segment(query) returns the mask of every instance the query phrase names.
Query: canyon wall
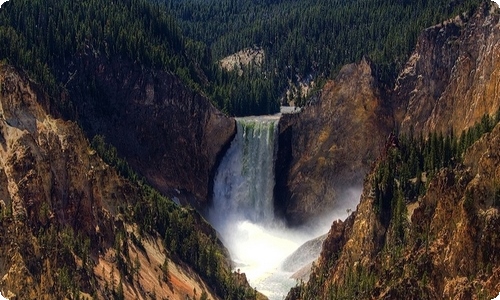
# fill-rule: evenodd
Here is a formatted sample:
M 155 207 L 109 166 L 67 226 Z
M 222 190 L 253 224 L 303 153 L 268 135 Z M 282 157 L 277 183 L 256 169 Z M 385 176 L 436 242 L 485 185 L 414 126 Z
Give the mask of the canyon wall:
M 305 223 L 321 213 L 331 211 L 335 204 L 349 188 L 359 188 L 366 173 L 372 163 L 379 154 L 392 126 L 392 118 L 389 108 L 384 105 L 383 96 L 376 80 L 373 75 L 371 63 L 366 59 L 358 63 L 344 66 L 335 80 L 327 82 L 316 102 L 307 106 L 299 114 L 283 114 L 279 126 L 279 147 L 276 165 L 276 182 L 275 195 L 277 211 L 284 215 L 290 224 L 296 225 Z
M 453 131 L 458 133 L 471 126 L 485 114 L 491 115 L 496 113 L 500 106 L 500 37 L 499 14 L 495 12 L 497 5 L 492 3 L 492 5 L 483 5 L 469 18 L 465 16 L 460 16 L 427 29 L 420 36 L 415 50 L 397 80 L 393 93 L 392 102 L 397 120 L 402 130 L 408 132 L 411 126 L 417 133 L 421 132 L 426 136 L 429 132 L 436 131 L 445 134 Z
M 397 128 L 408 133 L 412 127 L 414 132 L 426 134 L 434 131 L 451 134 L 452 128 L 456 137 L 462 131 L 481 121 L 484 114 L 490 115 L 494 129 L 478 138 L 460 157 L 452 158 L 449 166 L 431 170 L 433 175 L 426 174 L 407 179 L 409 184 L 424 183 L 426 187 L 422 195 L 410 199 L 396 193 L 384 209 L 379 178 L 384 178 L 383 164 L 394 170 L 403 164 L 390 165 L 389 159 L 399 159 L 392 154 L 406 151 L 395 136 L 388 140 L 383 150 L 365 179 L 360 202 L 355 211 L 344 221 L 334 221 L 324 243 L 321 256 L 314 266 L 308 283 L 292 289 L 287 299 L 326 299 L 337 298 L 388 299 L 490 299 L 496 297 L 500 289 L 500 246 L 497 235 L 500 217 L 499 209 L 500 151 L 500 126 L 497 122 L 500 97 L 497 90 L 500 83 L 498 60 L 500 53 L 499 15 L 495 4 L 484 2 L 470 18 L 463 16 L 428 29 L 420 36 L 416 49 L 397 81 L 394 91 L 386 100 L 392 105 Z M 384 177 L 390 178 L 389 184 L 396 192 L 404 183 L 403 178 Z
M 11 299 L 59 299 L 85 297 L 95 299 L 148 299 L 155 298 L 182 299 L 204 295 L 209 299 L 219 299 L 225 296 L 219 286 L 231 284 L 233 292 L 248 285 L 243 275 L 232 277 L 228 255 L 211 226 L 192 209 L 184 209 L 149 189 L 121 177 L 115 169 L 104 163 L 89 143 L 82 130 L 76 123 L 55 118 L 48 114 L 50 99 L 21 72 L 9 66 L 1 64 L 0 70 L 0 293 Z M 212 258 L 212 273 L 228 277 L 221 282 L 222 277 L 209 276 L 193 261 L 185 258 L 178 242 L 180 238 L 192 248 L 204 246 L 197 255 L 205 254 Z M 158 232 L 163 226 L 163 230 L 185 235 L 165 239 L 166 232 Z
M 218 163 L 233 137 L 236 129 L 234 120 L 217 111 L 207 98 L 189 88 L 173 74 L 159 70 L 141 68 L 139 64 L 116 58 L 107 59 L 100 56 L 96 56 L 90 51 L 76 58 L 70 68 L 60 75 L 67 84 L 71 100 L 76 109 L 76 118 L 82 125 L 88 136 L 103 135 L 107 141 L 116 147 L 120 156 L 126 159 L 135 170 L 143 176 L 156 188 L 168 195 L 185 200 L 198 207 L 205 205 L 207 200 L 211 198 L 212 179 Z

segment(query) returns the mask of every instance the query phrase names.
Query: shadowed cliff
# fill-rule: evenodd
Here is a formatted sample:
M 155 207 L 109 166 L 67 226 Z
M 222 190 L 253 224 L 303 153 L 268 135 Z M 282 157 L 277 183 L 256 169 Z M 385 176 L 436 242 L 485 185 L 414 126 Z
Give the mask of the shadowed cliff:
M 219 159 L 235 134 L 235 122 L 214 108 L 208 99 L 190 89 L 173 74 L 163 71 L 143 68 L 138 64 L 121 59 L 108 59 L 86 53 L 75 59 L 73 66 L 65 75 L 76 73 L 67 86 L 71 98 L 76 108 L 76 119 L 80 121 L 88 136 L 104 135 L 106 141 L 116 147 L 120 156 L 124 157 L 137 172 L 144 176 L 152 185 L 168 195 L 174 196 L 198 206 L 211 197 L 211 180 Z
M 499 211 L 500 153 L 499 96 L 496 88 L 500 81 L 497 72 L 496 61 L 500 54 L 498 25 L 499 17 L 495 5 L 484 3 L 469 19 L 465 16 L 428 29 L 421 35 L 417 48 L 398 80 L 392 98 L 396 120 L 401 123 L 401 134 L 391 135 L 364 181 L 360 202 L 353 214 L 344 221 L 335 221 L 323 245 L 321 256 L 314 266 L 308 283 L 293 289 L 286 299 L 402 299 L 490 299 L 496 297 L 500 289 L 500 247 L 497 236 L 500 217 Z M 416 132 L 426 134 L 432 133 L 428 139 L 412 135 Z
M 277 210 L 284 215 L 290 224 L 296 225 L 305 223 L 321 213 L 326 213 L 334 208 L 335 201 L 339 201 L 345 191 L 350 188 L 358 188 L 370 165 L 378 155 L 385 139 L 390 131 L 392 120 L 390 109 L 384 106 L 382 93 L 373 74 L 372 66 L 369 61 L 364 60 L 359 63 L 344 66 L 335 80 L 327 82 L 318 98 L 317 102 L 307 106 L 299 114 L 284 114 L 280 121 L 279 149 L 276 164 L 276 183 L 275 194 Z

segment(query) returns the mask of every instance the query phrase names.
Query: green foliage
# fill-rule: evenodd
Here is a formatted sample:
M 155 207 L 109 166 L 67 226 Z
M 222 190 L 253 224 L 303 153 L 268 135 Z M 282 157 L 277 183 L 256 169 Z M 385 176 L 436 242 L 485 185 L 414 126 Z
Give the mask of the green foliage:
M 382 225 L 386 228 L 384 244 L 378 257 L 382 265 L 374 268 L 356 263 L 340 277 L 331 282 L 331 271 L 338 262 L 339 253 L 332 253 L 325 257 L 322 264 L 312 267 L 312 274 L 307 284 L 301 283 L 291 290 L 287 299 L 316 299 L 318 295 L 326 295 L 326 299 L 372 299 L 377 279 L 381 276 L 387 280 L 388 275 L 392 279 L 403 278 L 407 274 L 418 281 L 418 288 L 422 299 L 430 299 L 427 283 L 429 269 L 433 264 L 428 254 L 430 241 L 433 237 L 429 236 L 430 222 L 417 237 L 425 248 L 425 253 L 416 262 L 408 262 L 404 258 L 410 230 L 407 218 L 407 203 L 412 202 L 425 193 L 430 178 L 441 168 L 451 168 L 462 162 L 463 155 L 471 145 L 486 133 L 491 131 L 499 122 L 498 114 L 491 116 L 485 116 L 475 125 L 462 134 L 463 138 L 457 139 L 452 131 L 447 135 L 432 133 L 425 139 L 421 136 L 415 137 L 412 129 L 407 135 L 391 135 L 384 152 L 375 166 L 372 179 L 374 206 Z M 464 208 L 469 211 L 475 211 L 474 190 L 468 189 L 465 193 Z M 493 182 L 493 206 L 500 198 L 500 189 L 498 184 Z M 391 287 L 403 295 L 408 292 L 396 285 Z
M 125 299 L 124 295 L 123 284 L 122 280 L 120 279 L 116 292 L 115 290 L 113 294 L 115 300 L 123 300 Z
M 169 273 L 168 262 L 168 258 L 166 257 L 162 265 L 161 264 L 161 269 L 163 273 L 162 275 L 162 279 L 164 282 L 168 282 Z
M 473 9 L 481 2 L 476 0 L 464 0 L 451 3 L 445 0 L 433 1 L 375 1 L 371 0 L 335 1 L 321 0 L 312 2 L 305 0 L 288 1 L 266 0 L 164 0 L 178 19 L 185 35 L 206 43 L 218 59 L 243 49 L 257 45 L 265 50 L 266 58 L 262 72 L 277 82 L 276 89 L 281 89 L 287 86 L 288 80 L 296 81 L 312 74 L 316 77 L 329 77 L 335 75 L 342 65 L 358 61 L 364 56 L 368 56 L 376 63 L 379 77 L 388 82 L 394 77 L 406 60 L 408 55 L 413 49 L 418 35 L 424 28 L 438 23 L 461 12 Z
M 208 300 L 208 295 L 205 290 L 203 290 L 200 297 L 200 300 Z
M 373 186 L 374 186 L 375 206 L 379 213 L 381 222 L 387 226 L 390 219 L 398 220 L 400 214 L 404 212 L 400 203 L 412 202 L 425 193 L 426 185 L 439 169 L 447 167 L 452 167 L 461 162 L 465 151 L 484 134 L 490 132 L 498 122 L 497 116 L 484 115 L 480 122 L 463 132 L 458 140 L 455 136 L 453 130 L 446 136 L 434 132 L 429 134 L 427 139 L 413 137 L 413 130 L 407 135 L 401 135 L 392 146 L 387 149 L 385 156 L 379 163 L 375 171 Z
M 153 234 L 158 233 L 163 237 L 165 246 L 168 250 L 170 257 L 187 263 L 197 271 L 203 279 L 207 281 L 217 294 L 226 299 L 255 299 L 253 289 L 239 284 L 230 271 L 230 265 L 220 245 L 215 232 L 195 210 L 181 207 L 177 205 L 171 200 L 162 195 L 158 191 L 146 184 L 144 180 L 132 170 L 126 162 L 116 154 L 116 150 L 113 146 L 106 144 L 104 136 L 95 136 L 92 142 L 94 148 L 104 161 L 117 169 L 123 169 L 122 174 L 127 177 L 137 186 L 139 193 L 139 200 L 134 204 L 133 208 L 126 217 L 138 224 L 140 232 Z M 117 253 L 116 258 L 121 274 L 128 275 L 138 263 L 129 270 L 127 262 L 123 259 L 128 259 L 125 232 L 117 231 L 115 235 L 114 247 Z M 168 258 L 161 267 L 164 273 L 163 280 L 168 279 Z
M 82 278 L 89 278 L 89 275 L 93 273 L 92 266 L 89 259 L 91 246 L 91 242 L 89 238 L 80 233 L 75 232 L 72 227 L 68 226 L 57 225 L 52 223 L 46 227 L 41 227 L 37 233 L 36 239 L 43 255 L 42 257 L 32 257 L 41 264 L 45 264 L 46 260 L 50 261 L 50 268 L 56 272 L 52 272 L 45 273 L 46 276 L 54 276 L 54 286 L 51 292 L 54 297 L 61 298 L 76 299 L 79 295 L 81 290 L 88 290 L 89 286 L 82 286 L 81 281 Z M 33 276 L 38 277 L 41 275 L 42 269 L 32 268 L 31 272 Z M 77 267 L 77 262 L 74 257 L 78 257 L 81 261 L 83 267 Z
M 360 60 L 364 56 L 370 57 L 377 66 L 378 77 L 388 82 L 394 77 L 414 46 L 417 36 L 423 28 L 478 5 L 478 0 L 462 0 L 449 3 L 444 0 L 407 2 L 357 0 L 353 1 L 298 1 L 198 0 L 189 1 L 179 0 L 156 1 L 138 0 L 121 0 L 117 1 L 91 0 L 60 2 L 53 0 L 20 0 L 7 3 L 0 12 L 0 59 L 24 69 L 50 93 L 55 107 L 64 115 L 71 116 L 75 111 L 73 103 L 61 95 L 71 78 L 93 70 L 80 70 L 70 75 L 67 70 L 83 55 L 103 59 L 117 58 L 174 73 L 192 88 L 208 95 L 220 109 L 232 115 L 267 114 L 277 112 L 279 108 L 278 100 L 290 82 L 317 80 L 334 76 L 343 64 Z M 261 67 L 249 67 L 241 76 L 236 72 L 222 71 L 216 61 L 224 56 L 255 45 L 265 49 L 265 61 Z M 178 22 L 188 39 L 182 35 Z M 298 99 L 300 104 L 305 103 L 304 99 Z M 89 86 L 96 86 L 90 79 Z
M 369 299 L 370 293 L 374 287 L 376 282 L 376 278 L 375 273 L 360 265 L 361 264 L 356 264 L 347 270 L 341 279 L 340 284 L 325 284 L 326 277 L 328 273 L 328 268 L 323 268 L 319 266 L 313 266 L 313 276 L 306 285 L 302 284 L 292 289 L 288 295 L 292 295 L 292 299 L 317 299 L 318 295 L 326 295 L 328 299 Z
M 96 151 L 105 162 L 112 166 L 117 170 L 119 174 L 126 178 L 130 179 L 132 182 L 136 182 L 142 180 L 139 176 L 129 165 L 125 160 L 120 158 L 116 148 L 110 145 L 105 142 L 105 137 L 101 135 L 97 135 L 92 138 L 91 144 L 92 148 Z
M 61 95 L 73 76 L 82 76 L 86 71 L 92 75 L 93 70 L 80 69 L 70 75 L 68 71 L 81 57 L 86 55 L 102 61 L 113 58 L 119 58 L 125 61 L 131 61 L 143 66 L 168 71 L 174 73 L 193 89 L 200 90 L 206 79 L 200 64 L 210 70 L 211 64 L 209 52 L 203 44 L 183 38 L 174 18 L 167 14 L 165 6 L 156 2 L 144 0 L 128 0 L 116 1 L 92 0 L 61 2 L 53 0 L 20 0 L 5 5 L 0 12 L 0 59 L 23 69 L 48 92 L 60 113 L 70 116 L 74 113 L 73 104 Z M 95 83 L 90 80 L 89 86 L 95 88 Z
M 214 84 L 207 88 L 207 91 L 217 107 L 228 114 L 236 116 L 272 114 L 279 111 L 279 104 L 278 99 L 280 95 L 277 88 L 277 82 L 274 81 L 265 74 L 256 69 L 250 68 L 244 70 L 243 74 L 239 75 L 237 71 L 228 72 L 220 69 L 218 66 L 213 71 L 213 78 Z
M 330 299 L 344 299 L 367 298 L 367 296 L 375 285 L 375 277 L 373 273 L 367 270 L 359 265 L 357 265 L 348 271 L 344 278 L 344 283 L 340 286 L 335 285 L 329 287 L 328 294 Z

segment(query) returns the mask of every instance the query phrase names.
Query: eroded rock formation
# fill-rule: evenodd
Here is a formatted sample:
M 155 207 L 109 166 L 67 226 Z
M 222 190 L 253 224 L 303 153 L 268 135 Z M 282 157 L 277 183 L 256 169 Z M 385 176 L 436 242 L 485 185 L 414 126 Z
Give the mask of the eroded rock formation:
M 63 78 L 63 82 L 69 81 L 67 87 L 77 112 L 77 118 L 90 137 L 96 134 L 104 135 L 107 142 L 115 146 L 121 156 L 125 158 L 137 172 L 146 177 L 150 183 L 164 193 L 186 200 L 195 206 L 202 205 L 211 197 L 211 180 L 219 159 L 235 134 L 235 122 L 214 108 L 208 99 L 190 89 L 180 80 L 172 74 L 160 70 L 144 69 L 138 64 L 125 61 L 121 59 L 108 59 L 88 53 L 78 57 Z
M 126 299 L 150 299 L 154 297 L 173 299 L 184 299 L 188 297 L 199 297 L 204 292 L 209 299 L 218 299 L 213 284 L 209 284 L 193 269 L 192 265 L 179 259 L 171 249 L 167 249 L 161 235 L 152 231 L 145 232 L 145 225 L 134 222 L 134 211 L 139 203 L 142 210 L 147 203 L 138 185 L 130 182 L 119 176 L 115 170 L 103 162 L 89 144 L 79 126 L 72 122 L 54 118 L 47 113 L 49 104 L 48 97 L 23 75 L 12 67 L 0 64 L 0 284 L 2 294 L 12 299 L 58 299 L 82 297 L 97 299 L 112 299 L 122 296 Z M 192 215 L 190 220 L 204 236 L 213 241 L 217 241 L 215 231 L 196 213 L 177 207 L 178 215 Z M 229 265 L 219 264 L 223 272 L 230 272 Z M 149 217 L 145 214 L 138 217 L 144 222 Z M 177 233 L 180 228 L 169 228 Z
M 280 121 L 280 130 L 278 159 L 276 163 L 276 186 L 275 195 L 278 211 L 282 212 L 291 224 L 303 224 L 321 212 L 327 212 L 333 208 L 333 203 L 339 200 L 348 188 L 361 186 L 362 180 L 372 163 L 379 154 L 384 141 L 390 131 L 392 123 L 390 112 L 383 104 L 381 92 L 373 75 L 370 62 L 363 60 L 362 62 L 345 66 L 340 72 L 336 79 L 327 83 L 322 91 L 317 103 L 306 106 L 300 114 L 285 114 Z
M 395 113 L 403 131 L 408 131 L 412 126 L 417 133 L 423 132 L 425 137 L 432 130 L 445 134 L 453 130 L 458 133 L 471 126 L 485 114 L 491 115 L 497 112 L 500 105 L 500 37 L 499 14 L 495 12 L 496 4 L 486 5 L 486 2 L 469 18 L 462 16 L 427 29 L 420 36 L 415 50 L 402 73 L 397 80 L 392 101 L 395 108 Z

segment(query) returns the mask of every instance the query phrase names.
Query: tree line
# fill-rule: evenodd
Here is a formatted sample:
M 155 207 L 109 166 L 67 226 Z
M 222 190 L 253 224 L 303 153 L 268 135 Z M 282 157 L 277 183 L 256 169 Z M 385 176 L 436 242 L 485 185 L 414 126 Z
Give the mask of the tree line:
M 265 62 L 263 67 L 255 77 L 264 77 L 273 82 L 273 88 L 276 94 L 281 95 L 290 82 L 301 81 L 311 74 L 316 78 L 332 78 L 344 64 L 358 61 L 364 56 L 368 57 L 377 65 L 377 75 L 385 84 L 390 85 L 414 48 L 418 36 L 423 29 L 463 12 L 473 12 L 480 1 L 474 0 L 463 0 L 451 2 L 444 0 L 432 1 L 356 0 L 352 1 L 328 0 L 309 1 L 305 0 L 288 1 L 274 0 L 165 0 L 168 7 L 179 21 L 180 26 L 186 36 L 203 42 L 211 49 L 213 56 L 217 60 L 243 49 L 254 46 L 261 47 L 265 52 Z
M 342 65 L 360 60 L 364 56 L 368 56 L 376 65 L 377 76 L 389 85 L 414 47 L 418 35 L 424 28 L 464 11 L 473 11 L 479 0 L 440 1 L 403 1 L 385 0 L 381 2 L 372 0 L 336 1 L 318 0 L 313 3 L 305 0 L 288 1 L 270 0 L 167 0 L 163 1 L 131 0 L 108 1 L 90 0 L 63 2 L 52 0 L 19 0 L 6 3 L 0 12 L 0 59 L 22 68 L 49 91 L 57 105 L 66 105 L 59 95 L 65 86 L 62 75 L 75 58 L 84 53 L 102 57 L 119 57 L 149 67 L 173 72 L 192 88 L 209 97 L 217 107 L 231 115 L 269 114 L 279 111 L 279 100 L 291 83 L 296 83 L 310 76 L 317 81 L 334 76 Z M 217 62 L 223 57 L 254 45 L 265 50 L 264 65 L 246 70 L 243 75 L 222 70 Z

